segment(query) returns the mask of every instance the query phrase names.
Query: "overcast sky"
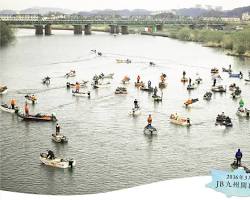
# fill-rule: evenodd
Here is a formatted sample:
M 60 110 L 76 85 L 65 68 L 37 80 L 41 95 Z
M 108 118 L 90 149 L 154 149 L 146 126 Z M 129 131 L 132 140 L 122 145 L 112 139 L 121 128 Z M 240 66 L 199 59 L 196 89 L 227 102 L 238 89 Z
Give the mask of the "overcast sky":
M 203 6 L 207 5 L 218 6 L 222 6 L 224 10 L 233 8 L 237 7 L 246 6 L 250 5 L 250 0 L 0 0 L 0 9 L 13 9 L 18 10 L 27 8 L 32 7 L 56 7 L 69 9 L 78 11 L 83 10 L 90 11 L 88 10 L 99 9 L 136 9 L 138 8 L 152 10 L 167 10 L 177 8 L 183 8 L 194 7 L 197 3 Z

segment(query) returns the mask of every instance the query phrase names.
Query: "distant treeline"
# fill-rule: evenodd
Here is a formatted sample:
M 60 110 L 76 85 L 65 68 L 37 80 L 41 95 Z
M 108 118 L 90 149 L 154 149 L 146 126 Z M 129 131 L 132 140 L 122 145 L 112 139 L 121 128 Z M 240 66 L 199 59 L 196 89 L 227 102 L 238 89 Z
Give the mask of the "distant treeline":
M 7 25 L 3 22 L 0 21 L 0 47 L 7 45 L 8 43 L 12 41 L 15 37 L 13 30 Z
M 200 42 L 207 46 L 215 47 L 219 47 L 230 50 L 240 55 L 242 55 L 250 52 L 250 28 L 245 29 L 236 31 L 223 31 L 204 29 L 192 29 L 185 27 L 184 28 L 172 30 L 168 30 L 168 35 L 169 37 L 179 39 L 185 41 L 189 41 Z

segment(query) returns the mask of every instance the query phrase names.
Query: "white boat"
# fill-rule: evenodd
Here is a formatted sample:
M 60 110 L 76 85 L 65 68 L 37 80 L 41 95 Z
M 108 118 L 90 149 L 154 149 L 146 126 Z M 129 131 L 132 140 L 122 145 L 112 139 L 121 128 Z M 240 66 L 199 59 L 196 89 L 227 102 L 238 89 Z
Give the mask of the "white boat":
M 8 90 L 7 86 L 3 86 L 1 87 L 0 85 L 0 95 L 5 94 L 6 94 Z
M 68 142 L 68 140 L 64 135 L 58 134 L 52 134 L 52 140 L 58 143 L 64 143 Z
M 115 94 L 119 95 L 122 94 L 127 94 L 127 89 L 124 87 L 117 87 L 115 91 Z
M 93 84 L 92 85 L 94 89 L 101 88 L 105 88 L 111 86 L 111 83 L 109 82 L 105 83 Z
M 181 117 L 176 114 L 171 114 L 170 117 L 170 122 L 177 125 L 186 126 L 191 126 L 190 119 L 188 118 Z
M 143 133 L 146 135 L 157 135 L 157 129 L 155 127 L 151 126 L 148 126 L 148 125 L 144 128 Z
M 66 79 L 67 78 L 71 77 L 75 77 L 76 75 L 76 74 L 75 70 L 71 70 L 70 72 L 65 74 Z
M 225 88 L 221 85 L 217 86 L 213 86 L 211 89 L 211 91 L 216 92 L 226 92 L 226 86 Z
M 129 115 L 133 116 L 137 116 L 141 114 L 141 108 L 132 108 L 132 109 L 129 113 Z
M 195 80 L 195 83 L 198 84 L 202 83 L 202 78 L 201 77 L 197 77 Z
M 197 88 L 197 84 L 195 83 L 191 84 L 190 86 L 190 83 L 187 87 L 187 90 L 192 90 Z
M 86 92 L 78 92 L 72 91 L 72 96 L 81 97 L 86 97 L 90 98 L 91 94 L 90 96 L 90 91 Z
M 51 159 L 47 158 L 48 153 L 41 153 L 40 156 L 40 161 L 44 164 L 48 166 L 50 166 L 60 168 L 71 168 L 76 165 L 76 161 L 73 159 L 67 159 L 59 158 Z
M 250 117 L 250 110 L 246 108 L 245 109 L 243 108 L 239 108 L 236 113 L 238 116 L 243 117 Z
M 154 95 L 152 97 L 155 102 L 159 102 L 162 101 L 162 96 Z
M 15 107 L 15 109 L 13 109 L 6 104 L 2 104 L 0 107 L 1 110 L 5 112 L 8 112 L 14 114 L 12 113 L 17 113 L 18 111 L 18 107 Z
M 114 73 L 109 73 L 111 74 L 103 75 L 102 78 L 105 78 L 112 79 L 114 75 Z

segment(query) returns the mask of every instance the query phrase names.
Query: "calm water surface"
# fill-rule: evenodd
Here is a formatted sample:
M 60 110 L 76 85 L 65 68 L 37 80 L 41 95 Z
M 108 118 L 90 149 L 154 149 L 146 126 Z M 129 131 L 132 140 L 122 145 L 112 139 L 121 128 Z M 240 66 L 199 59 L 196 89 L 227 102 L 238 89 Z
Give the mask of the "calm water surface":
M 33 30 L 18 30 L 16 41 L 13 45 L 0 49 L 0 83 L 9 86 L 9 93 L 0 97 L 1 102 L 9 102 L 10 98 L 15 97 L 22 109 L 25 101 L 24 97 L 25 93 L 35 93 L 38 97 L 38 104 L 30 107 L 32 113 L 55 113 L 62 128 L 62 133 L 69 137 L 69 143 L 64 145 L 52 143 L 50 136 L 55 130 L 55 124 L 51 123 L 25 122 L 13 115 L 0 111 L 1 124 L 0 129 L 1 145 L 1 189 L 20 192 L 46 194 L 82 194 L 104 192 L 170 179 L 193 176 L 208 175 L 211 169 L 219 169 L 228 170 L 236 149 L 241 148 L 244 155 L 244 163 L 250 167 L 250 120 L 238 118 L 235 114 L 239 102 L 231 99 L 229 92 L 225 94 L 215 94 L 210 102 L 203 101 L 202 97 L 204 93 L 210 89 L 212 82 L 210 75 L 211 67 L 227 67 L 230 63 L 236 72 L 241 71 L 245 73 L 250 69 L 250 60 L 226 56 L 224 51 L 203 47 L 199 44 L 182 42 L 166 38 L 135 35 L 118 36 L 114 37 L 108 34 L 100 33 L 89 36 L 73 36 L 72 31 L 53 31 L 54 35 L 47 37 L 36 37 Z M 91 80 L 92 76 L 101 72 L 106 73 L 115 72 L 111 87 L 91 91 L 92 95 L 91 99 L 72 97 L 71 93 L 65 87 L 67 81 Z M 166 73 L 168 78 L 168 86 L 163 92 L 163 102 L 155 104 L 150 95 L 135 88 L 133 82 L 139 73 L 144 81 L 151 80 L 153 85 L 158 85 L 159 77 L 162 72 Z M 57 155 L 76 158 L 77 166 L 72 170 L 62 170 L 44 166 L 39 162 L 39 154 L 51 148 Z M 204 79 L 204 83 L 199 86 L 196 90 L 189 93 L 180 81 L 183 69 L 187 71 L 188 77 L 195 79 L 197 72 Z M 250 108 L 250 85 L 245 85 L 243 80 L 229 79 L 228 74 L 224 73 L 222 85 L 228 85 L 234 82 L 241 87 L 246 106 Z M 188 129 L 169 124 L 169 115 L 176 112 L 191 119 L 194 125 Z M 226 129 L 214 125 L 216 115 L 223 111 L 233 119 L 234 127 Z M 152 138 L 143 135 L 143 128 L 146 124 L 146 118 L 150 112 L 153 117 L 153 124 L 158 130 L 158 136 Z M 132 78 L 132 83 L 127 86 L 128 96 L 115 96 L 114 91 L 125 74 Z M 141 116 L 134 118 L 127 116 L 136 97 L 139 101 L 143 111 Z M 201 99 L 189 109 L 183 108 L 183 102 L 190 97 Z M 62 76 L 71 69 L 76 69 L 77 76 L 67 80 Z M 132 60 L 132 64 L 117 64 L 114 60 L 118 58 L 128 58 Z M 52 77 L 51 83 L 48 87 L 41 84 L 41 79 L 47 75 Z M 103 52 L 103 57 L 98 57 L 90 52 L 91 48 Z M 158 65 L 152 68 L 147 65 L 150 60 Z

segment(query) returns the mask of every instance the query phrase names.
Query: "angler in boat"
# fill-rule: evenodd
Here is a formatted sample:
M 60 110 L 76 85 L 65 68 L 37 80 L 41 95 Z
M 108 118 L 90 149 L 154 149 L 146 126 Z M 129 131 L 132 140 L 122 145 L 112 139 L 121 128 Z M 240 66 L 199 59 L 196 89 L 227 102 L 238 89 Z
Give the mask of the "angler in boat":
M 159 89 L 160 88 L 165 88 L 166 86 L 165 79 L 166 81 L 166 74 L 162 73 L 160 77 Z
M 66 73 L 65 77 L 67 78 L 71 77 L 75 77 L 76 75 L 76 71 L 74 70 L 70 70 L 70 72 L 68 73 Z
M 197 98 L 195 99 L 189 99 L 185 102 L 184 103 L 185 106 L 187 107 L 192 104 L 199 101 L 199 99 Z
M 148 122 L 147 126 L 145 126 L 144 130 L 144 134 L 149 135 L 157 134 L 157 132 L 156 128 L 152 126 L 152 117 L 150 113 L 147 119 L 147 124 Z
M 40 156 L 40 161 L 44 164 L 48 166 L 50 166 L 60 168 L 73 168 L 71 167 L 75 166 L 76 162 L 75 160 L 71 158 L 72 159 L 67 159 L 59 158 L 55 157 L 54 152 L 50 150 L 49 149 L 47 153 L 41 153 Z
M 240 98 L 241 96 L 241 92 L 242 92 L 239 87 L 236 87 L 232 94 L 231 95 L 233 99 Z
M 242 98 L 239 102 L 239 107 L 236 114 L 241 117 L 248 117 L 249 119 L 250 115 L 250 110 L 246 108 L 244 108 L 244 102 Z
M 136 116 L 137 116 L 141 114 L 141 110 L 139 106 L 138 101 L 136 98 L 134 101 L 134 108 L 133 106 L 132 111 L 129 112 L 129 115 Z
M 50 84 L 50 79 L 52 79 L 48 76 L 46 76 L 46 77 L 42 79 L 42 83 L 45 84 Z
M 149 62 L 150 67 L 151 66 L 155 66 L 156 64 L 153 62 Z
M 211 70 L 211 74 L 215 74 L 219 73 L 219 70 L 216 68 L 212 68 Z
M 67 138 L 65 136 L 60 134 L 60 127 L 58 123 L 56 126 L 56 133 L 54 134 L 52 134 L 52 140 L 58 143 L 63 143 L 68 142 Z
M 188 80 L 186 77 L 186 72 L 184 71 L 183 70 L 181 82 L 185 83 L 189 81 Z
M 216 85 L 217 79 L 214 79 L 213 82 L 213 87 L 217 86 Z
M 224 68 L 222 68 L 222 71 L 225 72 L 231 73 L 232 71 L 231 64 L 230 64 L 228 69 Z
M 234 161 L 231 165 L 232 169 L 234 169 L 234 170 L 239 168 L 244 169 L 246 173 L 250 173 L 250 169 L 249 169 L 245 166 L 243 165 L 241 161 L 243 156 L 243 154 L 239 148 L 235 154 L 235 158 Z
M 203 97 L 204 100 L 211 100 L 212 94 L 211 92 L 206 92 Z
M 141 78 L 139 74 L 137 77 L 137 83 L 140 83 L 140 80 Z
M 25 95 L 25 97 L 28 103 L 29 102 L 33 104 L 35 104 L 37 102 L 37 98 L 34 94 L 30 95 L 26 94 L 28 95 Z

